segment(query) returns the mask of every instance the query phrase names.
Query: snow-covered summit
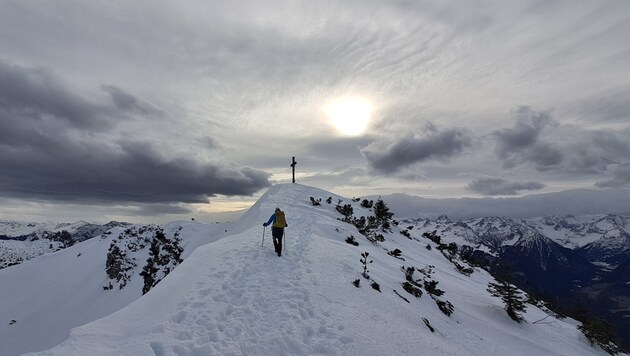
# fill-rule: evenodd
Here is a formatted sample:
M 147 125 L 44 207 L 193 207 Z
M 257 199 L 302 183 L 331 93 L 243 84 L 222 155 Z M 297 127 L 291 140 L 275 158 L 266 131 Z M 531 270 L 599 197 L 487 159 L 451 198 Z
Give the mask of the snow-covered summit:
M 424 239 L 412 230 L 409 237 L 402 234 L 402 227 L 391 226 L 391 232 L 379 231 L 385 240 L 375 244 L 359 233 L 355 226 L 341 221 L 335 204 L 340 199 L 352 206 L 355 217 L 372 215 L 372 210 L 352 201 L 318 189 L 297 184 L 281 184 L 273 187 L 237 222 L 227 227 L 221 236 L 199 224 L 184 226 L 179 235 L 185 241 L 209 234 L 205 244 L 191 251 L 181 264 L 150 291 L 116 312 L 103 316 L 91 315 L 95 320 L 74 329 L 63 343 L 38 355 L 404 355 L 533 355 L 592 355 L 605 353 L 591 346 L 571 319 L 556 320 L 537 307 L 529 305 L 524 316 L 527 323 L 517 323 L 509 318 L 500 299 L 490 295 L 486 286 L 495 279 L 479 268 L 469 275 L 458 272 L 455 261 L 432 240 Z M 104 251 L 98 240 L 90 240 L 63 251 L 0 271 L 0 282 L 26 280 L 43 268 L 58 269 L 63 260 L 77 263 L 77 253 L 89 254 L 95 262 Z M 83 286 L 70 283 L 79 271 L 89 268 L 87 264 L 66 266 L 59 281 L 75 298 L 73 304 L 88 304 L 95 309 L 112 297 L 111 291 L 93 289 L 87 294 Z M 61 323 L 68 308 L 61 311 L 39 309 L 9 326 L 0 326 L 0 346 L 9 338 L 36 338 L 28 328 L 10 329 L 24 323 L 30 325 L 51 319 Z M 274 254 L 269 233 L 262 226 L 277 206 L 285 211 L 289 226 L 286 230 L 284 252 L 281 258 Z M 30 308 L 12 301 L 30 294 L 41 294 L 33 284 L 25 290 L 17 290 L 9 296 L 0 291 L 1 298 L 10 297 L 15 308 Z M 99 262 L 83 278 L 97 278 L 99 288 L 105 280 L 104 263 Z M 368 279 L 363 278 L 364 267 L 359 260 L 365 252 L 369 253 Z M 308 198 L 323 199 L 322 205 L 314 206 Z M 345 242 L 353 236 L 358 246 Z M 430 290 L 424 282 L 437 282 Z M 443 309 L 450 304 L 451 315 Z M 29 298 L 33 304 L 42 298 Z M 533 323 L 546 317 L 546 323 Z M 352 284 L 359 279 L 359 289 Z M 324 202 L 331 196 L 331 205 Z M 3 310 L 2 317 L 11 315 Z

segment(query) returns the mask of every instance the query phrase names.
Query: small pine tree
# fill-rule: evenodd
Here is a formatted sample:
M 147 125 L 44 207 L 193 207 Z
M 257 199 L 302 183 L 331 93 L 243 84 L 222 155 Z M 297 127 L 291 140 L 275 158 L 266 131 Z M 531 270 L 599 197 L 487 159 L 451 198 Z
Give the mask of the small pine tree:
M 342 205 L 344 206 L 338 205 L 336 206 L 336 210 L 344 216 L 345 217 L 341 220 L 350 224 L 353 220 L 353 214 L 354 212 L 352 206 L 349 204 Z
M 438 288 L 437 285 L 440 282 L 433 280 L 424 280 L 424 287 L 425 289 L 430 295 L 435 296 L 440 296 L 444 294 L 444 291 Z
M 381 292 L 380 287 L 380 286 L 377 282 L 373 281 L 372 280 L 371 287 L 374 289 L 380 292 Z
M 437 231 L 435 230 L 431 232 L 424 232 L 422 236 L 430 240 L 439 245 L 441 244 L 441 236 L 437 235 Z
M 390 226 L 391 220 L 394 214 L 390 212 L 387 206 L 381 198 L 379 198 L 374 205 L 374 215 L 376 218 L 378 225 L 382 226 L 383 231 L 390 231 Z
M 367 264 L 369 263 L 373 263 L 373 259 L 368 262 L 367 256 L 368 258 L 369 254 L 367 251 L 361 254 L 362 258 L 360 261 L 363 265 L 363 272 L 362 274 L 364 278 L 368 279 L 370 278 L 368 274 Z
M 393 250 L 388 252 L 388 256 L 389 255 L 396 257 L 400 257 L 402 252 L 400 249 L 397 248 Z
M 454 310 L 454 306 L 448 301 L 443 301 L 438 299 L 434 299 L 438 307 L 444 314 L 448 316 L 452 315 L 452 314 Z
M 407 281 L 406 281 L 402 283 L 402 285 L 403 289 L 417 298 L 420 298 L 422 295 L 423 294 L 421 289 L 415 286 L 411 283 Z
M 355 239 L 353 235 L 349 236 L 345 241 L 346 243 L 356 246 L 360 245 L 359 244 Z
M 526 306 L 520 291 L 518 288 L 505 281 L 499 281 L 499 283 L 489 283 L 487 289 L 493 296 L 501 298 L 505 305 L 505 309 L 510 318 L 519 323 L 525 320 L 524 319 L 521 313 L 525 311 Z

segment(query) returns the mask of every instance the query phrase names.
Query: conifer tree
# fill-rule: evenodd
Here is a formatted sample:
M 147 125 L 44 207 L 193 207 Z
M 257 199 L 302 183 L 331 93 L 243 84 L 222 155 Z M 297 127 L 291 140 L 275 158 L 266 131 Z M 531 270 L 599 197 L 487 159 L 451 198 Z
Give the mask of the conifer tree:
M 525 311 L 526 307 L 523 298 L 519 289 L 506 281 L 503 280 L 498 283 L 488 283 L 488 290 L 493 296 L 501 298 L 505 305 L 505 309 L 510 318 L 519 323 L 525 320 L 524 319 L 521 313 Z

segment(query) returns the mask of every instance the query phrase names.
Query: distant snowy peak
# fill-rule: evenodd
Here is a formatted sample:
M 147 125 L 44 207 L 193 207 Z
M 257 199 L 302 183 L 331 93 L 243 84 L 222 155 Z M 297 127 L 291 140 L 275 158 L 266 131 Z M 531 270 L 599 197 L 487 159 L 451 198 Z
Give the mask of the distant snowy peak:
M 587 225 L 587 233 L 595 233 L 602 234 L 606 238 L 615 238 L 622 237 L 620 238 L 630 239 L 630 218 L 625 217 L 621 216 L 611 215 L 606 215 Z
M 506 246 L 530 247 L 536 249 L 545 249 L 552 241 L 560 246 L 581 252 L 591 261 L 615 265 L 630 257 L 630 217 L 609 214 L 577 217 L 572 215 L 560 216 L 546 216 L 528 219 L 517 219 L 502 217 L 485 217 L 453 222 L 443 215 L 435 219 L 407 219 L 402 221 L 412 223 L 415 228 L 421 231 L 435 231 L 444 235 L 445 240 L 467 244 L 478 247 L 484 246 L 495 252 Z
M 0 239 L 31 240 L 35 238 L 45 238 L 48 236 L 59 232 L 66 231 L 72 235 L 84 235 L 85 232 L 92 232 L 91 237 L 97 235 L 117 226 L 124 226 L 129 225 L 128 223 L 112 221 L 106 224 L 99 224 L 82 221 L 71 223 L 43 222 L 27 222 L 0 220 Z M 76 241 L 82 241 L 86 239 L 80 238 Z
M 18 237 L 30 235 L 38 231 L 53 231 L 58 224 L 53 222 L 42 222 L 44 223 L 28 222 L 12 221 L 0 220 L 0 236 L 4 236 L 5 238 Z
M 518 241 L 512 246 L 527 250 L 534 251 L 538 251 L 541 256 L 551 256 L 553 250 L 556 246 L 561 247 L 561 246 L 545 236 L 539 233 L 532 233 L 534 234 L 525 235 L 518 239 Z
M 451 221 L 447 215 L 445 214 L 441 214 L 436 220 L 436 222 L 441 223 L 451 223 Z

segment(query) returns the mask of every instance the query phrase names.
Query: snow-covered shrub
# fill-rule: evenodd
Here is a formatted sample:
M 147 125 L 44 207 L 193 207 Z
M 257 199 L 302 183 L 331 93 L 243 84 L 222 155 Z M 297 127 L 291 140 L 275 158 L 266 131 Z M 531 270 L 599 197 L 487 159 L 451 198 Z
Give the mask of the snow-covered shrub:
M 355 239 L 353 235 L 352 235 L 347 238 L 346 238 L 345 242 L 352 245 L 356 246 L 360 245 L 359 244 Z
M 380 286 L 377 282 L 373 281 L 372 280 L 371 287 L 374 289 L 380 292 L 381 292 L 380 287 Z
M 341 221 L 349 223 L 353 223 L 354 219 L 353 218 L 353 214 L 354 212 L 352 207 L 350 204 L 346 204 L 342 206 L 337 204 L 336 209 L 337 211 L 344 216 L 341 220 Z
M 123 289 L 131 278 L 131 271 L 137 266 L 135 258 L 127 256 L 127 253 L 121 250 L 119 246 L 114 242 L 112 242 L 107 253 L 106 264 L 106 268 L 105 270 L 109 278 L 116 281 L 119 285 L 119 289 Z M 107 290 L 112 289 L 113 287 L 110 281 Z
M 398 259 L 405 261 L 405 259 L 401 257 L 401 255 L 402 251 L 399 249 L 397 248 L 391 251 L 388 251 L 388 255 L 392 256 Z
M 144 281 L 143 294 L 145 294 L 156 285 L 180 263 L 182 262 L 181 255 L 183 249 L 178 243 L 182 241 L 177 232 L 172 240 L 167 238 L 162 229 L 156 230 L 149 249 L 149 257 L 140 275 L 142 276 Z
M 426 232 L 421 235 L 439 245 L 441 244 L 441 237 L 438 235 L 436 230 L 435 230 L 431 232 Z
M 444 301 L 434 298 L 435 301 L 438 306 L 438 307 L 444 314 L 448 316 L 452 315 L 452 314 L 454 310 L 454 306 L 448 301 Z
M 421 297 L 423 293 L 421 289 L 415 286 L 411 283 L 408 281 L 406 281 L 402 283 L 402 285 L 403 289 L 417 298 L 419 298 Z

